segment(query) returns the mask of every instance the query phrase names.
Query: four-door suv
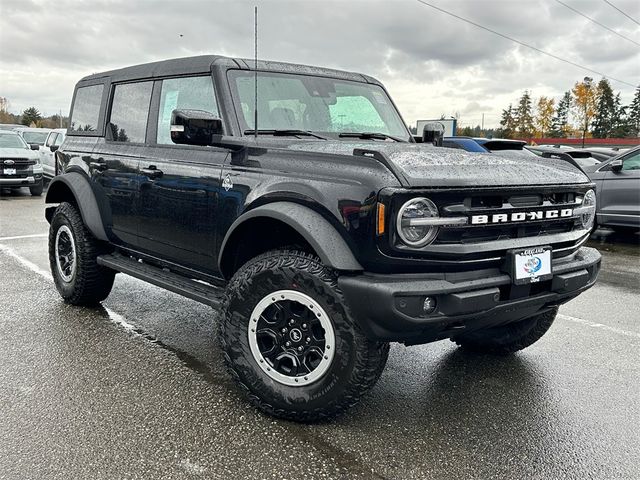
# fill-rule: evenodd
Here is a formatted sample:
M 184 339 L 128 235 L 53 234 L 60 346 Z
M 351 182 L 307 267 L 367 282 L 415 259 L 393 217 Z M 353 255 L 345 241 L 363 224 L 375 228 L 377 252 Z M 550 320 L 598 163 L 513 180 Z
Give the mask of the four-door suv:
M 67 138 L 55 156 L 60 170 L 48 189 L 46 217 L 50 223 L 49 254 L 55 285 L 66 302 L 78 305 L 95 304 L 106 298 L 119 271 L 217 308 L 220 341 L 229 370 L 255 405 L 275 416 L 304 421 L 330 417 L 352 406 L 380 377 L 392 341 L 412 345 L 450 338 L 465 349 L 506 355 L 533 344 L 550 328 L 559 306 L 594 284 L 600 264 L 600 253 L 584 246 L 593 225 L 596 210 L 594 186 L 581 170 L 570 163 L 536 157 L 512 159 L 416 143 L 382 84 L 371 77 L 355 73 L 273 62 L 253 62 L 216 56 L 202 56 L 148 64 L 92 75 L 81 80 L 75 88 Z

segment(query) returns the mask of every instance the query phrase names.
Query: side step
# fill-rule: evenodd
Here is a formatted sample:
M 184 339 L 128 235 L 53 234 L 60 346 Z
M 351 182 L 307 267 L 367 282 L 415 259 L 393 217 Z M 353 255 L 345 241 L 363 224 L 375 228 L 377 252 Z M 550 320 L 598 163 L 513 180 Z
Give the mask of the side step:
M 152 284 L 213 307 L 218 307 L 222 300 L 223 289 L 196 281 L 180 275 L 149 264 L 139 262 L 134 259 L 118 253 L 113 254 L 97 256 L 97 263 L 100 265 L 145 281 Z

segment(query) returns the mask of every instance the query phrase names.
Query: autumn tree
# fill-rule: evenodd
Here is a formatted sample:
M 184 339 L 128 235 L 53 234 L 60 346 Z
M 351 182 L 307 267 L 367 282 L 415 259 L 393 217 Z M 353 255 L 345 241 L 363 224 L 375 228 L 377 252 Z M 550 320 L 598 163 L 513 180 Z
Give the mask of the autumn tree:
M 23 125 L 30 126 L 33 122 L 33 124 L 37 124 L 42 118 L 42 116 L 39 111 L 36 107 L 29 107 L 23 111 L 22 116 L 21 122 Z
M 512 104 L 509 104 L 508 108 L 503 110 L 500 121 L 501 131 L 500 135 L 504 138 L 512 138 L 515 132 L 516 126 L 514 111 Z
M 554 113 L 555 99 L 544 96 L 541 96 L 538 100 L 536 106 L 536 113 L 535 117 L 536 127 L 539 132 L 541 137 L 544 137 L 551 130 Z
M 596 112 L 596 98 L 597 90 L 593 86 L 591 78 L 586 77 L 582 82 L 576 82 L 572 90 L 573 100 L 574 114 L 579 128 L 582 133 L 582 143 L 584 148 L 584 141 Z
M 532 108 L 532 100 L 529 91 L 525 90 L 521 98 L 515 111 L 515 117 L 518 133 L 524 138 L 533 136 L 534 130 L 534 124 Z
M 636 136 L 640 136 L 640 84 L 636 90 L 633 100 L 629 107 L 628 112 L 628 120 L 631 131 L 631 135 Z

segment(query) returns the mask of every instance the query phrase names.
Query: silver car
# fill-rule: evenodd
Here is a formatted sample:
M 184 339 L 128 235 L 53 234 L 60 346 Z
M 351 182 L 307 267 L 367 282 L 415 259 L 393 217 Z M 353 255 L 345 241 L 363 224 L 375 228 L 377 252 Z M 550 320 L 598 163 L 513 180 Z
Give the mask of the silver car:
M 597 223 L 602 226 L 640 228 L 640 146 L 630 150 L 599 164 L 582 168 L 596 184 L 597 200 Z
M 43 168 L 45 177 L 49 179 L 55 177 L 55 153 L 62 144 L 66 136 L 67 129 L 60 128 L 52 130 L 45 139 L 44 145 L 40 146 L 39 149 L 40 160 Z

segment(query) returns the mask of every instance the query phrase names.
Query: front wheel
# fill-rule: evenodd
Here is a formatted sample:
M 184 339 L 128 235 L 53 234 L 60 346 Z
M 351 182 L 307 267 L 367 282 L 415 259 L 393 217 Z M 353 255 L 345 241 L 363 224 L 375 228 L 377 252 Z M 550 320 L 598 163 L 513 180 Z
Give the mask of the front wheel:
M 39 183 L 29 187 L 31 195 L 34 196 L 41 196 L 43 192 L 44 184 L 43 185 L 43 180 L 40 180 Z
M 501 355 L 506 355 L 514 353 L 531 345 L 537 341 L 546 333 L 553 323 L 558 311 L 556 307 L 544 312 L 516 322 L 500 326 L 478 330 L 451 339 L 464 349 L 472 352 Z
M 107 247 L 93 236 L 84 224 L 81 216 L 76 207 L 70 203 L 64 202 L 57 207 L 52 218 L 49 235 L 49 258 L 52 275 L 57 289 L 65 302 L 75 305 L 94 305 L 103 300 L 109 295 L 114 281 L 115 272 L 97 264 L 97 256 L 108 251 Z
M 375 384 L 385 366 L 389 349 L 388 343 L 375 342 L 366 338 L 344 305 L 335 274 L 324 266 L 315 256 L 296 251 L 276 250 L 255 258 L 238 270 L 227 287 L 223 309 L 220 337 L 228 368 L 256 406 L 271 415 L 297 421 L 314 421 L 335 416 L 355 404 L 365 392 Z

